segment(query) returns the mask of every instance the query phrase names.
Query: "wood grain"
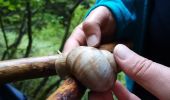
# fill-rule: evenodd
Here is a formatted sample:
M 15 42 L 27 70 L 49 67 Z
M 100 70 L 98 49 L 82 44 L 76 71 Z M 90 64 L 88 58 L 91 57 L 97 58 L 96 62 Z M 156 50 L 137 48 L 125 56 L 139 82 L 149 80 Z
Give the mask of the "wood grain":
M 58 58 L 58 55 L 55 55 L 53 56 L 38 57 L 34 58 L 25 58 L 14 60 L 0 61 L 0 83 L 4 83 L 16 81 L 28 79 L 42 77 L 53 75 L 56 75 L 55 66 L 55 62 Z
M 56 91 L 47 98 L 47 100 L 80 100 L 83 95 L 85 91 L 85 87 L 80 84 L 82 83 L 79 83 L 76 79 L 69 77 L 65 80 L 64 81 Z

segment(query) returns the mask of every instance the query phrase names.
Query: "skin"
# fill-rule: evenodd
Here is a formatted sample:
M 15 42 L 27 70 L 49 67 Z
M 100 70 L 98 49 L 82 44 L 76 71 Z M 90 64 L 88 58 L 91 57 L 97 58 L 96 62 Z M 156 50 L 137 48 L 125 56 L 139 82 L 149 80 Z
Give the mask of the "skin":
M 126 47 L 125 45 L 121 44 L 117 45 L 113 51 L 116 62 L 122 71 L 126 73 L 129 76 L 135 81 L 147 90 L 158 98 L 162 100 L 170 100 L 170 84 L 169 86 L 170 80 L 170 68 L 167 67 L 163 65 L 159 64 L 140 56 Z M 74 48 L 83 45 L 97 47 L 104 43 L 111 42 L 113 41 L 112 38 L 114 35 L 116 27 L 114 18 L 113 17 L 111 13 L 106 7 L 100 6 L 91 12 L 87 18 L 75 28 L 71 35 L 66 42 L 64 48 L 64 53 L 68 53 L 70 51 Z M 130 92 L 118 81 L 116 81 L 114 88 L 106 92 L 102 93 L 93 92 L 93 91 L 89 93 L 89 99 L 92 100 L 113 100 L 112 92 L 115 92 L 114 93 L 118 99 L 119 100 L 140 100 L 140 98 L 139 98 Z
M 71 35 L 66 42 L 64 48 L 64 52 L 67 53 L 73 49 L 74 48 L 78 46 L 83 46 L 87 45 L 89 46 L 98 47 L 100 44 L 105 43 L 112 42 L 113 37 L 115 29 L 115 20 L 114 20 L 112 15 L 109 10 L 105 7 L 101 6 L 92 11 L 89 15 L 85 20 L 85 21 L 79 24 L 73 31 Z

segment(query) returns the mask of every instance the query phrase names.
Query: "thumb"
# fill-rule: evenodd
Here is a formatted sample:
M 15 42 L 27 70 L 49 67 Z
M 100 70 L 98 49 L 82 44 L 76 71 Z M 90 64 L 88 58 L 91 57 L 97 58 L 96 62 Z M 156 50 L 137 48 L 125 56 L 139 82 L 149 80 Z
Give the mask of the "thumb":
M 134 52 L 129 49 L 125 46 L 121 44 L 120 44 L 116 46 L 114 50 L 114 56 L 116 61 L 118 65 L 125 73 L 139 84 L 145 88 L 145 89 L 149 91 L 154 95 L 158 97 L 160 99 L 166 100 L 170 99 L 170 95 L 169 97 L 170 91 L 170 87 L 169 82 L 170 84 L 170 77 L 169 79 L 170 73 L 170 69 L 167 67 L 160 64 L 154 62 L 145 58 L 140 56 Z

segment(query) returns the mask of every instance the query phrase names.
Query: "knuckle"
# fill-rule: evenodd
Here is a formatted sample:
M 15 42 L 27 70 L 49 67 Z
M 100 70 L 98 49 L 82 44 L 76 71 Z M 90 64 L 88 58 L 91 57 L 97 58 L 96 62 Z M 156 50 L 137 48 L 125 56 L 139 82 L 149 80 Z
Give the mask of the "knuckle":
M 83 23 L 83 29 L 86 29 L 92 26 L 94 24 L 92 23 L 94 22 L 90 21 L 85 20 Z
M 145 58 L 144 59 L 137 61 L 133 68 L 135 68 L 133 70 L 136 77 L 139 78 L 145 77 L 145 76 L 147 72 L 149 68 L 150 70 L 150 68 L 153 63 L 154 62 Z
M 82 28 L 86 35 L 91 35 L 95 29 L 94 26 L 95 26 L 93 22 L 89 21 L 84 21 L 82 27 Z

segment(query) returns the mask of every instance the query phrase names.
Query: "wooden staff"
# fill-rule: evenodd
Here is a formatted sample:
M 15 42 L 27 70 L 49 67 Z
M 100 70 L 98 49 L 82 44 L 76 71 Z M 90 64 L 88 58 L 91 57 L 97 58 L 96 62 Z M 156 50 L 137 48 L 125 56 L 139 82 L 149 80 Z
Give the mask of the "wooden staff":
M 27 79 L 42 77 L 53 75 L 56 75 L 55 66 L 55 62 L 58 58 L 59 55 L 55 55 L 56 56 L 35 57 L 37 58 L 25 58 L 14 60 L 12 60 L 0 61 L 0 82 L 1 84 L 4 83 L 17 81 Z

